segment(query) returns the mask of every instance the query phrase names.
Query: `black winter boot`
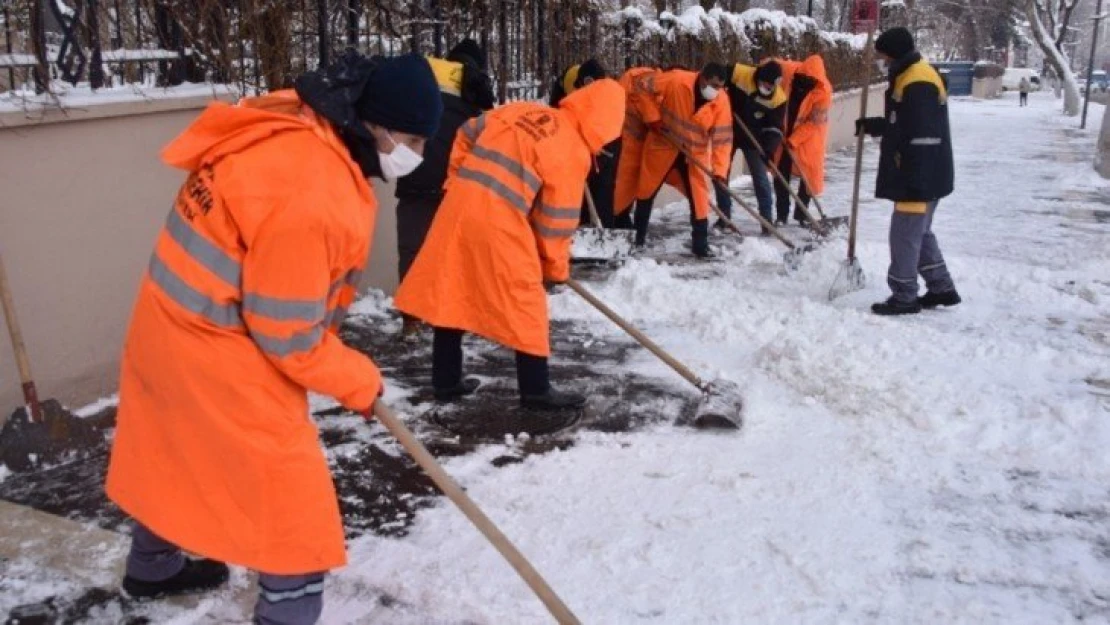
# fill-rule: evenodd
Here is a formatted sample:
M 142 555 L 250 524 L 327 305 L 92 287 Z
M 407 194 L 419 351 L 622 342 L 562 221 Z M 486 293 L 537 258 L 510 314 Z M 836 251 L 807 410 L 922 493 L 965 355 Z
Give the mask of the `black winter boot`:
M 936 293 L 929 291 L 923 296 L 918 298 L 918 302 L 921 307 L 925 309 L 933 309 L 939 306 L 951 307 L 959 304 L 962 300 L 956 290 L 953 290 L 940 293 Z
M 582 394 L 559 391 L 550 387 L 545 393 L 537 395 L 521 395 L 521 406 L 528 409 L 547 410 L 570 410 L 579 409 L 585 406 L 587 398 Z
M 207 559 L 186 559 L 184 567 L 174 576 L 158 582 L 147 582 L 125 575 L 122 585 L 124 591 L 133 598 L 149 598 L 197 593 L 217 588 L 227 582 L 229 575 L 228 565 L 218 561 Z
M 480 387 L 481 383 L 477 378 L 467 377 L 452 387 L 442 389 L 438 388 L 434 388 L 434 396 L 437 401 L 450 401 L 471 395 Z
M 885 316 L 893 316 L 919 313 L 922 308 L 921 304 L 916 301 L 907 303 L 898 301 L 894 297 L 890 297 L 886 301 L 873 304 L 871 309 L 874 314 Z
M 709 249 L 708 238 L 708 219 L 702 219 L 693 221 L 692 228 L 692 253 L 699 258 L 710 258 L 712 254 Z

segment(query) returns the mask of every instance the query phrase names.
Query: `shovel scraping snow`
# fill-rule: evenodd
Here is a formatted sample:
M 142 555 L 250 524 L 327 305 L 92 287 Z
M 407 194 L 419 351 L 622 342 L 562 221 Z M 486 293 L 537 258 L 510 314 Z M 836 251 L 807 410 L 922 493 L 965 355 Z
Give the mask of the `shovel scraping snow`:
M 597 263 L 622 261 L 630 257 L 633 249 L 635 232 L 633 230 L 607 229 L 603 227 L 591 193 L 588 186 L 585 190 L 586 201 L 592 224 L 592 228 L 579 228 L 576 232 L 572 242 L 571 257 L 573 262 L 590 262 Z
M 704 381 L 602 302 L 575 280 L 569 279 L 565 284 L 596 309 L 616 324 L 633 338 L 702 392 L 703 396 L 695 412 L 694 425 L 700 428 L 713 429 L 739 429 L 742 424 L 743 399 L 737 385 L 730 381 L 720 379 L 709 382 Z
M 864 289 L 866 283 L 866 276 L 855 254 L 858 217 L 860 183 L 861 179 L 863 150 L 865 143 L 865 136 L 861 131 L 857 138 L 853 192 L 850 219 L 847 258 L 843 263 L 829 290 L 828 297 L 830 301 L 847 293 Z M 859 119 L 866 119 L 870 80 L 865 80 L 862 90 Z M 869 31 L 865 47 L 866 53 L 863 67 L 871 68 L 872 45 L 873 31 Z
M 0 429 L 0 462 L 13 471 L 22 472 L 35 469 L 42 465 L 59 462 L 68 456 L 87 454 L 96 450 L 103 439 L 99 431 L 83 420 L 66 411 L 55 399 L 40 402 L 32 376 L 29 359 L 16 316 L 14 304 L 2 260 L 0 258 L 0 298 L 19 372 L 26 406 L 17 409 Z

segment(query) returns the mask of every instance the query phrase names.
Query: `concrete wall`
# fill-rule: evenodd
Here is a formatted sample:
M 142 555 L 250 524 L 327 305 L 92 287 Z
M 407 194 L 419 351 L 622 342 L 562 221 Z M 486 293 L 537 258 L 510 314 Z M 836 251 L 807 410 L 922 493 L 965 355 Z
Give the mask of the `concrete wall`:
M 32 119 L 21 113 L 0 113 L 0 245 L 40 394 L 75 406 L 114 392 L 117 381 L 118 356 L 137 287 L 157 236 L 184 174 L 161 165 L 158 156 L 161 147 L 187 126 L 209 98 L 184 98 L 91 106 L 85 109 L 43 114 Z M 392 291 L 396 285 L 395 205 L 390 184 L 376 186 L 380 207 L 369 270 L 362 286 Z M 835 150 L 853 144 L 854 121 L 858 115 L 858 93 L 837 94 L 830 116 L 829 150 Z M 0 341 L 0 421 L 22 402 L 17 372 L 5 333 Z M 868 114 L 881 115 L 882 87 L 873 89 Z
M 184 174 L 160 164 L 159 150 L 190 123 L 208 101 L 206 97 L 97 106 L 31 118 L 20 112 L 0 115 L 0 247 L 40 395 L 76 405 L 114 392 L 117 380 L 118 356 L 138 284 Z M 389 289 L 396 285 L 395 228 L 391 187 L 377 189 L 382 206 L 366 285 Z M 0 340 L 0 423 L 22 401 L 19 379 L 5 331 Z
M 999 97 L 1002 91 L 1002 77 L 997 78 L 974 78 L 972 84 L 972 97 L 979 99 L 993 99 Z

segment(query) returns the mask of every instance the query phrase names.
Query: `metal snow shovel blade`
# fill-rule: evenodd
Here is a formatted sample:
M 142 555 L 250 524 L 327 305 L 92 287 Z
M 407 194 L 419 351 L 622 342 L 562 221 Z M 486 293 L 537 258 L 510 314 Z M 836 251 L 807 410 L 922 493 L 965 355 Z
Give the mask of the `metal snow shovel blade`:
M 843 263 L 829 290 L 828 297 L 830 301 L 847 293 L 864 289 L 866 283 L 866 276 L 855 254 L 858 219 L 860 181 L 861 179 L 863 150 L 865 143 L 865 134 L 861 132 L 857 138 L 853 192 L 850 219 L 847 259 Z M 861 94 L 860 119 L 866 118 L 870 80 L 865 80 Z M 868 34 L 865 50 L 864 67 L 871 67 L 873 29 Z
M 16 409 L 0 430 L 0 461 L 15 473 L 29 471 L 46 464 L 53 464 L 75 455 L 79 456 L 97 450 L 103 440 L 101 433 L 89 423 L 65 410 L 59 402 L 52 400 L 40 402 L 31 372 L 30 362 L 18 323 L 10 288 L 1 257 L 0 260 L 0 298 L 15 355 L 26 406 Z
M 721 379 L 705 382 L 684 365 L 669 354 L 598 299 L 575 280 L 568 279 L 566 285 L 675 371 L 704 394 L 695 412 L 694 425 L 700 428 L 715 429 L 740 429 L 742 422 L 743 398 L 736 383 Z
M 625 260 L 631 256 L 634 246 L 634 230 L 608 229 L 603 227 L 589 188 L 584 191 L 593 228 L 578 228 L 572 241 L 571 256 L 573 262 L 617 262 Z

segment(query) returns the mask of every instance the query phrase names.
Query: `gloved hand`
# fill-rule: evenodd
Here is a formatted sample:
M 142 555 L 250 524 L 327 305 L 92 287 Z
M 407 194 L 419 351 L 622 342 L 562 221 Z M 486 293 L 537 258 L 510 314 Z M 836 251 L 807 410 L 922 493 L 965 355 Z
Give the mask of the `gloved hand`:
M 872 137 L 879 137 L 884 133 L 886 124 L 885 118 L 881 117 L 870 117 L 857 119 L 855 123 L 856 129 L 855 136 L 860 136 L 862 133 Z

